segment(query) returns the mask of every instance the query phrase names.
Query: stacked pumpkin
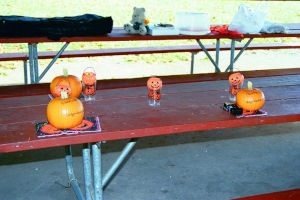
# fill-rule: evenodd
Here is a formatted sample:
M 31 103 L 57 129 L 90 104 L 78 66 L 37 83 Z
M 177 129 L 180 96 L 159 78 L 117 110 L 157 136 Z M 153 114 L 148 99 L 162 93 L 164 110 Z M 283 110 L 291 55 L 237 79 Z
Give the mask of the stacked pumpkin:
M 243 109 L 243 115 L 247 115 L 255 113 L 255 112 L 263 107 L 265 100 L 265 99 L 264 95 L 262 91 L 256 88 L 253 88 L 253 86 L 252 82 L 248 81 L 247 88 L 240 89 L 237 94 L 236 96 L 236 100 L 237 106 Z
M 72 75 L 68 75 L 67 69 L 64 69 L 64 76 L 59 76 L 53 79 L 50 85 L 50 90 L 53 97 L 56 97 L 50 101 L 47 107 L 47 118 L 49 123 L 53 126 L 59 129 L 69 129 L 78 126 L 82 122 L 84 115 L 84 109 L 81 100 L 77 99 L 80 95 L 82 90 L 82 85 L 80 81 L 77 77 Z

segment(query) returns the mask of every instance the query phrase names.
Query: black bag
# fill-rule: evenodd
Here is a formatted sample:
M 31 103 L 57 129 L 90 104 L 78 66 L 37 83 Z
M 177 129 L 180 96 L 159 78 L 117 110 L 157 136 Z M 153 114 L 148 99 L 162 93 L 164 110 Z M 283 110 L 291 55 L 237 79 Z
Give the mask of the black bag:
M 70 17 L 39 18 L 28 17 L 24 16 L 0 16 L 0 37 L 47 37 L 53 40 L 58 40 L 62 37 L 89 36 L 95 36 L 104 35 L 111 32 L 113 25 L 113 21 L 111 17 L 104 17 L 92 14 L 85 14 L 85 15 Z

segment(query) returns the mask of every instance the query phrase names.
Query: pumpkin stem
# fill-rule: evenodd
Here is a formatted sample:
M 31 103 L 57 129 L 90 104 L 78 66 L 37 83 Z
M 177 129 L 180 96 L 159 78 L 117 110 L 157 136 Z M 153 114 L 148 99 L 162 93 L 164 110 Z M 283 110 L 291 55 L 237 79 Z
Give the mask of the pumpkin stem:
M 68 97 L 68 95 L 66 91 L 61 91 L 61 99 L 67 99 Z
M 248 90 L 252 90 L 253 88 L 253 83 L 250 81 L 248 81 L 247 86 L 248 86 Z
M 65 68 L 63 68 L 63 75 L 64 77 L 68 77 L 68 70 Z

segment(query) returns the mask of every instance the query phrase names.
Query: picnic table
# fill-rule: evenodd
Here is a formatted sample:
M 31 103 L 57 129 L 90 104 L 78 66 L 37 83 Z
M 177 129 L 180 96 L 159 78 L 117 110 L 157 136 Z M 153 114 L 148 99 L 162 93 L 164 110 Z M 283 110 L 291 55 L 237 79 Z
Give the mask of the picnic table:
M 62 146 L 66 146 L 66 160 L 69 179 L 78 199 L 84 199 L 84 196 L 80 190 L 72 166 L 72 153 L 70 144 L 85 144 L 83 150 L 85 186 L 85 193 L 86 199 L 92 199 L 91 194 L 94 194 L 94 199 L 102 199 L 102 192 L 120 165 L 136 143 L 137 138 L 143 137 L 208 130 L 282 123 L 295 122 L 300 121 L 300 69 L 282 69 L 280 70 L 265 70 L 242 72 L 247 80 L 251 80 L 255 87 L 259 88 L 264 92 L 266 100 L 263 110 L 267 112 L 268 116 L 238 118 L 221 109 L 222 104 L 228 101 L 228 92 L 229 84 L 227 80 L 229 73 L 220 73 L 197 75 L 181 75 L 161 77 L 164 83 L 160 107 L 152 107 L 148 105 L 147 98 L 146 78 L 119 80 L 106 80 L 97 82 L 97 88 L 96 101 L 92 103 L 83 102 L 86 116 L 99 116 L 102 132 L 58 136 L 52 137 L 38 138 L 36 134 L 35 123 L 46 121 L 46 108 L 49 101 L 49 84 L 13 86 L 0 87 L 0 153 L 4 153 L 38 149 Z M 125 147 L 114 164 L 105 175 L 101 177 L 101 141 L 132 139 Z M 91 159 L 93 164 L 94 186 L 92 182 Z M 90 156 L 90 143 L 92 151 L 92 160 Z
M 143 36 L 139 35 L 133 35 L 126 33 L 122 28 L 114 27 L 111 33 L 103 36 L 79 37 L 60 38 L 60 40 L 52 40 L 46 37 L 10 38 L 0 38 L 0 43 L 28 43 L 28 54 L 13 53 L 0 55 L 0 60 L 4 61 L 11 60 L 24 60 L 24 75 L 25 85 L 28 81 L 27 68 L 27 58 L 29 61 L 29 65 L 30 83 L 38 83 L 45 75 L 59 57 L 78 57 L 123 55 L 132 54 L 159 53 L 184 52 L 192 52 L 191 65 L 191 73 L 193 73 L 194 55 L 200 51 L 203 51 L 209 59 L 215 68 L 215 72 L 220 72 L 219 63 L 219 52 L 222 50 L 230 50 L 230 63 L 225 71 L 233 71 L 234 64 L 246 49 L 274 49 L 295 48 L 299 48 L 300 44 L 281 44 L 277 43 L 255 45 L 251 47 L 251 42 L 256 38 L 271 38 L 294 37 L 300 37 L 300 23 L 286 23 L 287 33 L 269 34 L 244 34 L 243 38 L 236 36 L 216 33 L 212 33 L 205 35 L 173 35 L 155 36 L 147 35 Z M 108 41 L 112 42 L 129 41 L 154 41 L 156 40 L 195 40 L 197 45 L 190 46 L 186 45 L 158 47 L 128 48 L 115 48 L 109 49 L 87 50 L 65 51 L 65 50 L 71 42 L 91 42 Z M 42 43 L 52 43 L 54 42 L 63 42 L 64 44 L 58 52 L 38 52 L 37 44 Z M 42 73 L 39 72 L 38 59 L 54 58 L 52 60 Z M 210 39 L 216 40 L 215 44 L 207 46 L 203 44 L 202 40 L 207 40 Z M 221 45 L 220 39 L 231 39 L 231 45 Z M 236 42 L 241 42 L 244 38 L 248 40 L 245 44 L 237 45 Z M 210 55 L 209 51 L 215 51 L 216 55 L 215 59 Z M 235 50 L 240 50 L 236 56 L 235 54 Z

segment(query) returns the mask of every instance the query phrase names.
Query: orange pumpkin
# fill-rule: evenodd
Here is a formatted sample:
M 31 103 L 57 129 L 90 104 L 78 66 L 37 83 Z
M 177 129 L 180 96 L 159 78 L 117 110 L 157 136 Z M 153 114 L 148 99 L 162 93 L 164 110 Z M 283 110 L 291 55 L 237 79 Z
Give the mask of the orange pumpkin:
M 84 116 L 84 109 L 82 104 L 81 101 L 74 97 L 68 97 L 66 92 L 63 91 L 61 94 L 61 97 L 57 97 L 51 100 L 48 105 L 47 108 L 47 118 L 49 123 L 55 127 L 59 129 L 69 129 L 79 125 L 82 121 Z
M 96 74 L 92 72 L 84 72 L 82 76 L 82 83 L 84 83 L 86 85 L 94 85 L 96 82 Z
M 265 98 L 263 92 L 260 90 L 252 87 L 252 82 L 248 81 L 248 88 L 244 88 L 238 91 L 240 92 L 237 93 L 236 100 L 237 106 L 243 109 L 243 114 L 252 114 L 256 111 L 263 107 L 265 100 Z
M 229 81 L 232 86 L 236 86 L 241 85 L 244 81 L 244 77 L 241 73 L 237 72 L 238 73 L 234 73 L 229 76 Z
M 59 93 L 63 90 L 65 92 L 68 85 L 70 89 L 69 95 L 72 97 L 76 97 L 76 98 L 80 96 L 82 89 L 82 85 L 80 81 L 77 77 L 72 75 L 68 75 L 68 73 L 66 69 L 64 69 L 64 75 L 56 77 L 53 79 L 50 85 L 50 91 L 53 97 L 59 97 L 61 93 Z
M 144 22 L 147 26 L 149 24 L 150 20 L 148 19 L 144 19 Z
M 150 77 L 147 82 L 147 86 L 149 90 L 160 90 L 162 87 L 162 80 L 160 78 L 156 77 Z

